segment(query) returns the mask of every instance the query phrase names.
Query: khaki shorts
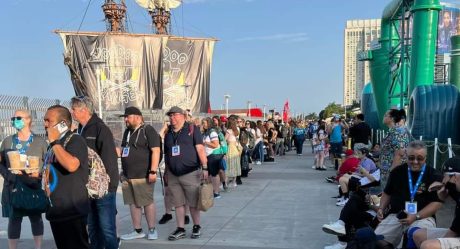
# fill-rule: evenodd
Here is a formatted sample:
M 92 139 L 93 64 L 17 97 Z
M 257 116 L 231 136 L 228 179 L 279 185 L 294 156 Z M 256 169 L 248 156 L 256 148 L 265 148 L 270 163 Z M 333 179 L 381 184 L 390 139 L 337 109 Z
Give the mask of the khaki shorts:
M 122 183 L 122 189 L 124 204 L 129 205 L 133 204 L 137 207 L 142 207 L 150 205 L 154 202 L 153 193 L 154 195 L 154 189 L 155 183 L 149 184 L 146 178 L 141 179 L 131 179 Z
M 411 227 L 427 228 L 432 228 L 437 227 L 434 218 L 430 217 L 415 221 L 410 227 L 404 226 L 399 223 L 399 219 L 396 216 L 396 214 L 390 214 L 379 224 L 375 230 L 375 234 L 384 236 L 384 240 L 390 243 L 395 247 L 399 246 L 402 241 L 403 232 L 407 229 Z
M 193 208 L 197 207 L 198 198 L 199 194 L 199 189 L 201 182 L 201 170 L 197 170 L 192 172 L 185 175 L 180 176 L 176 176 L 171 173 L 168 173 L 168 187 L 171 195 L 170 200 L 174 207 L 179 207 L 187 205 Z
M 450 229 L 444 228 L 430 228 L 428 229 L 427 230 L 427 239 L 429 240 L 436 239 L 440 242 L 441 246 L 442 249 L 455 249 L 460 248 L 460 238 L 456 237 L 450 238 L 443 238 L 449 230 Z

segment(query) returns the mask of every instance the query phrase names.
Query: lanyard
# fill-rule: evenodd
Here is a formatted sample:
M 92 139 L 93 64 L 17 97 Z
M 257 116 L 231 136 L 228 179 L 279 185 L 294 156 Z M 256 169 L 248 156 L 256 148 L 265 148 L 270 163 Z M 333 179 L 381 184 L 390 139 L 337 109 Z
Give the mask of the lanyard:
M 421 181 L 425 172 L 426 166 L 426 164 L 424 164 L 422 168 L 422 170 L 419 176 L 415 185 L 414 187 L 413 184 L 412 177 L 411 173 L 410 168 L 408 165 L 408 170 L 409 186 L 411 202 L 415 201 L 414 200 L 415 195 L 419 186 L 421 183 Z
M 86 126 L 81 126 L 81 128 L 77 128 L 77 134 L 80 135 L 81 135 L 85 127 Z
M 136 133 L 136 131 L 138 131 L 135 142 L 134 142 L 133 146 L 136 147 L 136 143 L 137 144 L 140 132 L 139 130 L 144 127 L 143 126 L 142 124 L 141 126 L 140 126 L 133 131 L 132 134 Z M 127 136 L 126 143 L 126 147 L 128 147 L 130 142 L 131 132 L 132 131 L 129 131 Z
M 180 134 L 181 134 L 183 127 L 177 132 L 173 132 L 175 131 L 171 130 L 173 138 L 174 144 L 175 145 L 177 146 L 177 142 Z
M 31 134 L 26 142 L 27 143 L 23 146 L 20 141 L 18 137 L 18 134 L 15 134 L 13 137 L 13 147 L 18 150 L 20 154 L 25 154 L 29 147 L 33 141 L 33 134 Z

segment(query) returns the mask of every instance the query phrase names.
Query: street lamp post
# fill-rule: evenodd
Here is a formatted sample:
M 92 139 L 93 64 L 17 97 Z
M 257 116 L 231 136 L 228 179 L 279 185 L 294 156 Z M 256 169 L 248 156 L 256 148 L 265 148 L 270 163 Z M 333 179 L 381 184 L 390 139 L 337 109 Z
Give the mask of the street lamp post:
M 227 118 L 229 115 L 229 106 L 228 102 L 229 104 L 229 98 L 232 97 L 228 94 L 224 95 L 225 100 L 226 112 L 226 114 Z
M 265 122 L 266 118 L 266 106 L 264 103 L 263 108 L 263 119 Z
M 247 102 L 248 108 L 248 116 L 250 119 L 251 115 L 251 106 L 252 102 L 250 101 Z

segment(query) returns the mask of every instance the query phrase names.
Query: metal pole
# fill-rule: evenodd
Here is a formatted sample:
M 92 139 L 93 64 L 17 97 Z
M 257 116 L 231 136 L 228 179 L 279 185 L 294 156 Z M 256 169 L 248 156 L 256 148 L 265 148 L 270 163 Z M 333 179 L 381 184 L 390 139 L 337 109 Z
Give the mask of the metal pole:
M 263 108 L 263 118 L 265 122 L 266 119 L 266 106 L 264 103 Z
M 100 119 L 104 120 L 103 119 L 102 108 L 102 97 L 101 88 L 100 75 L 101 73 L 99 67 L 96 70 L 97 83 L 98 99 L 98 110 Z
M 448 138 L 448 146 L 449 158 L 452 158 L 453 157 L 452 146 L 451 138 Z
M 436 168 L 437 155 L 438 145 L 438 138 L 435 138 L 434 152 L 432 153 L 434 153 L 433 168 L 437 169 Z
M 231 96 L 227 94 L 225 95 L 224 96 L 226 103 L 226 115 L 228 118 L 229 114 L 229 99 Z

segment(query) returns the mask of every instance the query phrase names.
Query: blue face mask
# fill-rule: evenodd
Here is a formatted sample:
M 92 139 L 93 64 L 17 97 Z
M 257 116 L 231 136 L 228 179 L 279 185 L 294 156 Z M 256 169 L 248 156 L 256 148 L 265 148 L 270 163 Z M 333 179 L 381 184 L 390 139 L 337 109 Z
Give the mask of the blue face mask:
M 19 131 L 23 129 L 25 126 L 24 120 L 20 119 L 22 120 L 14 119 L 16 120 L 12 121 L 12 126 Z

